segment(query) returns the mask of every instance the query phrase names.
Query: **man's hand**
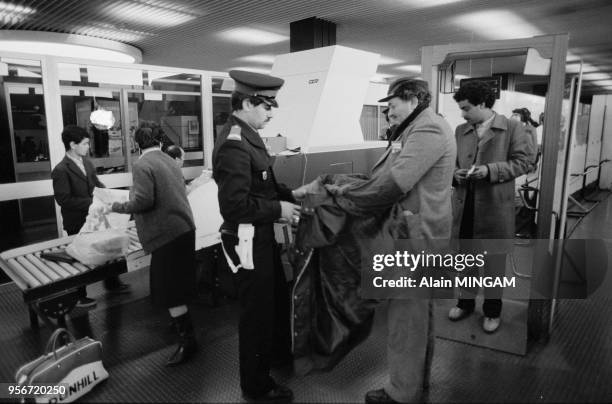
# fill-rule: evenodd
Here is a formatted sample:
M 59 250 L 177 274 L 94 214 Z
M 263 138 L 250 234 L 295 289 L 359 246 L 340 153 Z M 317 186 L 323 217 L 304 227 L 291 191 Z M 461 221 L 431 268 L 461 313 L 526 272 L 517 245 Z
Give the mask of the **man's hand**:
M 469 179 L 475 179 L 479 180 L 484 179 L 488 176 L 489 172 L 488 167 L 485 165 L 479 165 L 481 166 L 476 166 L 468 176 Z
M 281 220 L 286 222 L 295 224 L 299 221 L 300 211 L 300 206 L 291 203 L 286 201 L 280 201 L 281 207 Z
M 292 193 L 293 196 L 296 201 L 303 201 L 307 193 L 307 185 L 305 185 L 293 190 Z
M 459 184 L 464 184 L 467 178 L 468 169 L 457 169 L 456 171 L 455 169 L 454 177 L 455 181 Z

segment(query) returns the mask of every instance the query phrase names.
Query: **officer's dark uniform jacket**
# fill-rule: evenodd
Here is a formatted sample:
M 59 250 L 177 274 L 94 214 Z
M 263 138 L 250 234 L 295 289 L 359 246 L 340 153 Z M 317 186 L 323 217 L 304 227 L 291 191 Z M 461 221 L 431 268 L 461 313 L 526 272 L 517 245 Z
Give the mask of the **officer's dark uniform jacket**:
M 241 308 L 239 332 L 240 384 L 244 393 L 252 397 L 258 397 L 270 391 L 276 384 L 269 374 L 272 358 L 283 360 L 290 354 L 289 292 L 280 257 L 279 249 L 275 241 L 273 224 L 281 215 L 280 200 L 292 200 L 291 190 L 276 183 L 271 166 L 272 161 L 259 134 L 251 126 L 232 115 L 218 136 L 213 153 L 213 176 L 218 186 L 218 195 L 220 210 L 225 222 L 221 226 L 221 236 L 225 254 L 237 266 L 240 262 L 234 248 L 239 239 L 235 235 L 239 224 L 253 223 L 255 230 L 252 249 L 254 270 L 240 269 L 236 275 L 238 280 L 238 292 Z
M 252 127 L 232 114 L 218 136 L 213 152 L 213 176 L 219 188 L 218 195 L 220 210 L 224 220 L 221 230 L 225 231 L 236 232 L 239 223 L 249 223 L 254 225 L 271 224 L 281 217 L 280 200 L 294 201 L 290 189 L 282 185 L 277 184 L 272 169 L 273 160 L 269 155 L 261 137 Z

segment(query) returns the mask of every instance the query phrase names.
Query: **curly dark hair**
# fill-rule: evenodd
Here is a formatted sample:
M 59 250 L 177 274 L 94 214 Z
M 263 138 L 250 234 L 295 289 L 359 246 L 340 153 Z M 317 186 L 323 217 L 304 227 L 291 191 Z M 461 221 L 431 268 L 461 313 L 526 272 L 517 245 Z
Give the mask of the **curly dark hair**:
M 475 106 L 484 103 L 486 108 L 492 108 L 495 102 L 495 93 L 489 84 L 483 81 L 469 81 L 461 86 L 457 92 L 455 93 L 453 97 L 456 102 L 466 100 Z

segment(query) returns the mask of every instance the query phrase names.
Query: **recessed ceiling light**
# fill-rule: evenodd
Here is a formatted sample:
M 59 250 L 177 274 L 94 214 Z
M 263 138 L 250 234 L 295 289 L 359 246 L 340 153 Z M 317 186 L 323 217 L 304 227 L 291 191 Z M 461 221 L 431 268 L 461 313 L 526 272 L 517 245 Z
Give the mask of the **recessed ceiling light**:
M 289 40 L 289 36 L 282 35 L 267 31 L 256 29 L 243 27 L 224 31 L 218 34 L 219 38 L 229 41 L 252 45 L 264 45 L 281 42 Z
M 395 68 L 398 70 L 415 73 L 420 73 L 421 71 L 421 65 L 402 65 L 404 66 L 399 66 Z
M 175 10 L 176 6 L 169 2 L 163 2 L 157 1 L 153 5 L 149 0 L 146 5 L 145 2 L 137 2 L 132 1 L 128 2 L 116 2 L 105 9 L 108 15 L 121 20 L 128 21 L 151 26 L 162 26 L 167 27 L 180 25 L 196 18 L 196 14 Z
M 142 52 L 133 46 L 109 40 L 74 34 L 65 34 L 37 31 L 18 31 L 9 30 L 0 32 L 0 51 L 15 52 L 23 53 L 98 60 L 129 63 L 140 63 L 142 59 Z
M 29 7 L 4 2 L 0 2 L 0 22 L 4 24 L 16 24 L 21 22 L 27 18 L 30 15 L 36 12 L 36 10 Z
M 150 33 L 142 31 L 131 30 L 123 28 L 118 28 L 111 25 L 107 26 L 105 24 L 101 26 L 79 26 L 74 29 L 74 32 L 81 35 L 86 35 L 125 42 L 136 42 L 152 35 Z
M 566 73 L 579 73 L 581 64 L 578 62 L 571 62 L 567 64 L 566 65 Z M 588 63 L 584 63 L 583 65 L 582 63 L 582 73 L 596 72 L 600 69 Z
M 272 69 L 267 69 L 258 67 L 244 66 L 240 66 L 236 67 L 233 67 L 227 70 L 244 70 L 253 72 L 266 74 L 270 74 L 271 70 Z
M 457 2 L 463 0 L 402 0 L 403 2 L 404 3 L 409 5 L 415 8 L 423 8 L 439 6 Z
M 583 80 L 593 81 L 602 80 L 607 80 L 612 78 L 609 74 L 601 73 L 583 73 L 582 76 Z
M 383 83 L 387 83 L 388 79 L 392 77 L 394 77 L 393 76 L 389 74 L 378 73 L 373 76 L 370 79 L 371 82 Z
M 276 56 L 277 55 L 269 54 L 257 54 L 255 55 L 245 56 L 237 58 L 236 60 L 252 63 L 257 63 L 270 64 L 274 63 Z
M 381 56 L 379 60 L 379 65 L 388 65 L 402 63 L 402 60 L 401 60 L 394 58 L 383 56 Z
M 453 23 L 463 29 L 477 33 L 481 36 L 488 39 L 509 39 L 530 37 L 543 34 L 538 28 L 525 20 L 512 11 L 506 10 L 486 10 L 460 15 L 452 18 Z
M 609 80 L 602 80 L 590 81 L 590 84 L 592 84 L 596 85 L 600 87 L 607 87 L 612 86 L 612 79 L 607 79 Z

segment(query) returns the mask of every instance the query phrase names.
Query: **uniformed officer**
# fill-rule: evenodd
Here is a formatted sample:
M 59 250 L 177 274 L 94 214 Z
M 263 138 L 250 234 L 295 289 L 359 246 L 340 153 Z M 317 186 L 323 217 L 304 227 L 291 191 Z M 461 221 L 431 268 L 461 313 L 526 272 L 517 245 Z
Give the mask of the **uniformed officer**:
M 276 182 L 272 168 L 272 161 L 258 132 L 272 117 L 272 107 L 278 107 L 275 96 L 285 80 L 272 76 L 244 71 L 231 71 L 230 76 L 235 80 L 235 88 L 231 100 L 233 113 L 218 135 L 213 152 L 213 176 L 218 186 L 218 199 L 224 222 L 221 228 L 223 249 L 229 264 L 237 273 L 241 310 L 239 324 L 239 345 L 240 383 L 245 398 L 255 401 L 290 401 L 294 395 L 291 390 L 274 382 L 269 373 L 272 362 L 291 361 L 289 310 L 289 292 L 274 235 L 273 223 L 278 220 L 295 221 L 299 216 L 299 206 L 292 204 L 295 200 L 290 189 Z M 248 224 L 255 228 L 251 246 L 246 242 L 247 251 L 241 250 L 240 256 L 236 251 L 237 246 L 240 250 L 243 239 L 248 239 Z M 243 229 L 246 233 L 241 235 L 240 244 L 238 236 Z

